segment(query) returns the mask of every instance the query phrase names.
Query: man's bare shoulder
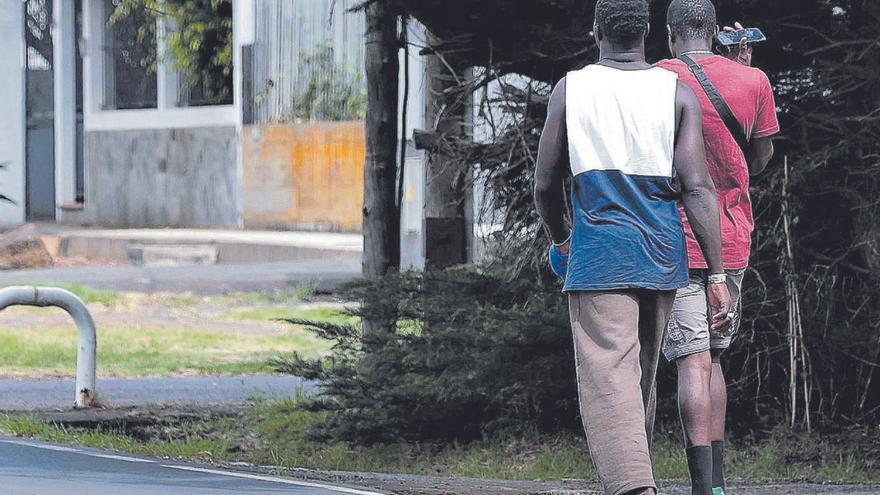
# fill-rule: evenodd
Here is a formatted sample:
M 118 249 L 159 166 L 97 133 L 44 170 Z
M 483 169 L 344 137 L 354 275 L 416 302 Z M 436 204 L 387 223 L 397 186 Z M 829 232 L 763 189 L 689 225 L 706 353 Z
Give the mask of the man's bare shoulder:
M 564 109 L 566 98 L 567 75 L 565 76 L 557 82 L 551 93 L 549 101 L 549 110 L 558 109 L 556 110 Z
M 700 101 L 691 87 L 683 81 L 679 80 L 677 81 L 676 100 L 676 105 L 678 109 L 695 110 L 701 110 L 701 106 Z

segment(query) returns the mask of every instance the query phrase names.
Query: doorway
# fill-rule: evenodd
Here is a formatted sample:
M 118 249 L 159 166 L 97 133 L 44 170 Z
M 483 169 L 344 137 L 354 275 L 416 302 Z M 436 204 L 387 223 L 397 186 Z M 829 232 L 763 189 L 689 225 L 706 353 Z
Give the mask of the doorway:
M 25 10 L 26 62 L 25 90 L 26 94 L 26 167 L 26 220 L 31 221 L 55 221 L 54 113 L 53 46 L 51 33 L 52 15 L 52 0 L 29 0 L 22 6 Z
M 82 13 L 82 0 L 74 0 L 74 26 L 56 26 L 55 30 L 73 28 L 74 35 L 60 38 L 74 41 L 75 63 L 65 66 L 66 75 L 75 80 L 76 110 L 76 124 L 72 128 L 59 131 L 71 133 L 75 147 L 59 160 L 56 160 L 56 147 L 55 108 L 55 77 L 57 69 L 54 58 L 55 49 L 53 35 L 53 3 L 59 0 L 28 0 L 23 3 L 26 41 L 25 47 L 26 53 L 25 87 L 26 95 L 26 187 L 25 210 L 27 221 L 55 221 L 58 206 L 65 207 L 70 205 L 58 205 L 56 199 L 56 167 L 60 165 L 73 168 L 69 179 L 73 184 L 62 184 L 62 188 L 75 190 L 73 199 L 75 203 L 82 203 L 84 199 L 82 69 L 82 59 L 78 40 L 81 39 Z

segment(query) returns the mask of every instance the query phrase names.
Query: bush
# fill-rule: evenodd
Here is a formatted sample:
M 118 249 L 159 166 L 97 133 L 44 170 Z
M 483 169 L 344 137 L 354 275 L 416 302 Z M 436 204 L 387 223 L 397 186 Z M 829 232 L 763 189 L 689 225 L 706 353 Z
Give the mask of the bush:
M 477 267 L 461 267 L 435 272 L 398 274 L 381 279 L 355 282 L 340 291 L 343 299 L 362 302 L 368 296 L 377 303 L 350 309 L 355 317 L 396 316 L 396 330 L 364 338 L 356 326 L 292 320 L 312 327 L 320 337 L 334 341 L 333 355 L 323 359 L 309 360 L 297 355 L 275 363 L 279 370 L 324 383 L 320 393 L 305 404 L 308 409 L 327 412 L 325 421 L 312 429 L 315 436 L 326 439 L 368 443 L 404 440 L 470 440 L 498 430 L 522 430 L 553 431 L 578 425 L 575 374 L 566 302 L 558 287 L 524 279 L 508 281 Z

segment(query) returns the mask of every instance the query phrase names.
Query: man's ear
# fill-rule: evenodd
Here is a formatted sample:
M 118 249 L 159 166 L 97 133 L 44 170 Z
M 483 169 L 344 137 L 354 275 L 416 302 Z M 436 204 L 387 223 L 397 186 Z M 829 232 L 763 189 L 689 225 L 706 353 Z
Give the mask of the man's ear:
M 674 42 L 675 41 L 675 37 L 672 30 L 670 25 L 668 23 L 666 26 L 668 38 L 670 44 Z
M 645 38 L 646 38 L 650 35 L 651 31 L 651 27 L 650 23 L 646 23 L 646 29 Z
M 602 40 L 603 36 L 603 34 L 600 29 L 598 24 L 599 23 L 594 21 L 593 26 L 593 35 L 597 43 Z

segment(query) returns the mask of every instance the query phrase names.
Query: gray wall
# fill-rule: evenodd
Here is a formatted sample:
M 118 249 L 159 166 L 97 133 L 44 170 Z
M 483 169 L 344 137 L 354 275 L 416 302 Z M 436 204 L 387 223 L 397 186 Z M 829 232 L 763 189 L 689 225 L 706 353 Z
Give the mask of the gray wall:
M 0 201 L 0 225 L 15 225 L 24 221 L 25 190 L 25 146 L 24 71 L 22 66 L 24 50 L 24 9 L 20 0 L 0 0 L 0 115 L 3 123 L 0 129 L 0 164 L 6 165 L 0 172 L 0 192 L 16 201 L 15 205 Z
M 80 216 L 80 220 L 106 227 L 172 227 L 237 228 L 242 225 L 239 209 L 240 182 L 237 164 L 237 133 L 235 127 L 211 127 L 155 130 L 91 131 L 86 133 L 87 172 L 85 209 Z

